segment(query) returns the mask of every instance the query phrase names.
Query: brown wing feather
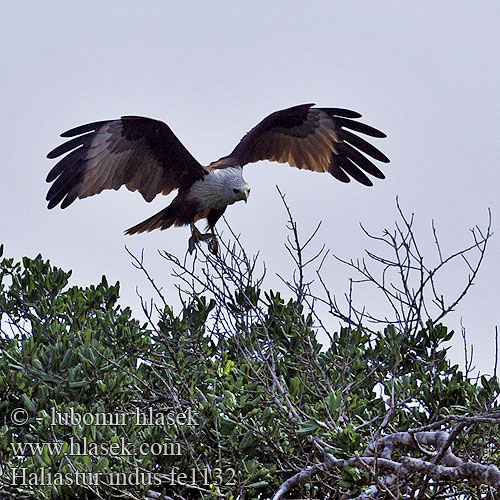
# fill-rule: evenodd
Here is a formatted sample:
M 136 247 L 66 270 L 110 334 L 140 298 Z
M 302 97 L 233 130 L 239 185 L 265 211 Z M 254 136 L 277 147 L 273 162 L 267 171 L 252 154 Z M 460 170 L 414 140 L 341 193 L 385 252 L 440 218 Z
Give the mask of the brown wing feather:
M 352 130 L 372 137 L 383 138 L 386 134 L 354 119 L 362 117 L 358 112 L 337 108 L 312 108 L 313 104 L 305 104 L 272 113 L 246 134 L 230 155 L 212 163 L 211 168 L 222 168 L 228 165 L 243 165 L 261 160 L 275 161 L 303 169 L 319 172 L 328 172 L 342 182 L 349 182 L 351 177 L 365 185 L 373 185 L 364 172 L 381 179 L 385 176 L 365 155 L 384 163 L 390 162 L 388 158 L 380 151 L 365 140 L 346 129 Z
M 207 174 L 207 170 L 202 167 L 177 138 L 165 123 L 148 118 L 131 116 L 125 116 L 118 120 L 96 122 L 80 126 L 63 133 L 61 137 L 75 137 L 50 152 L 47 158 L 55 158 L 67 154 L 52 168 L 47 177 L 47 182 L 54 182 L 47 193 L 48 208 L 52 208 L 61 202 L 61 208 L 65 208 L 77 198 L 82 198 L 99 193 L 105 189 L 119 189 L 123 184 L 131 191 L 138 190 L 146 201 L 150 201 L 159 193 L 167 194 L 177 188 L 187 188 L 196 180 Z

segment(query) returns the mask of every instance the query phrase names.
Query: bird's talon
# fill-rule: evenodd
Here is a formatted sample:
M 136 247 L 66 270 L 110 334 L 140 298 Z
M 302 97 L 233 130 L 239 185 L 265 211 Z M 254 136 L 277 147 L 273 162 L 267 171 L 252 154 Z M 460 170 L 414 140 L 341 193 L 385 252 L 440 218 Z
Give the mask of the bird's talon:
M 195 249 L 196 245 L 196 242 L 194 236 L 191 236 L 188 241 L 188 250 L 189 254 L 192 254 Z
M 209 250 L 213 255 L 217 255 L 219 246 L 217 237 L 213 235 L 212 234 L 212 238 L 208 241 L 208 246 Z
M 203 234 L 200 234 L 200 238 L 199 241 L 209 241 L 214 238 L 214 235 L 211 233 L 207 233 Z
M 198 243 L 201 239 L 202 235 L 198 228 L 193 224 L 191 224 L 192 237 L 194 242 L 194 243 Z

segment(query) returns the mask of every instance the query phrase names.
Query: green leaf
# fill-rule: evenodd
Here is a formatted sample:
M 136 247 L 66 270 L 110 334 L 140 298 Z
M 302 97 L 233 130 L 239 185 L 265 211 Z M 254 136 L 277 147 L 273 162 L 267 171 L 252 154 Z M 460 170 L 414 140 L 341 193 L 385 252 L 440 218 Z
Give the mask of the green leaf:
M 21 399 L 26 410 L 30 413 L 35 413 L 37 410 L 37 406 L 29 396 L 25 393 L 21 394 Z

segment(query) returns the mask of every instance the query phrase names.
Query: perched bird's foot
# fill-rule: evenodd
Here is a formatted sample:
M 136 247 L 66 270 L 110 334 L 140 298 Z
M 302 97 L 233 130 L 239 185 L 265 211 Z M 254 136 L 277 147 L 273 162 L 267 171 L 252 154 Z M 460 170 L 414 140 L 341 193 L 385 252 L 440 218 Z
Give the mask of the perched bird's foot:
M 191 224 L 191 228 L 192 234 L 188 241 L 188 253 L 192 254 L 197 244 L 201 241 L 207 242 L 209 250 L 214 255 L 218 253 L 218 241 L 214 233 L 206 233 L 202 234 L 194 224 Z
M 188 250 L 189 254 L 192 254 L 195 249 L 197 241 L 196 243 L 195 239 L 193 235 L 189 238 L 188 243 Z
M 200 241 L 209 241 L 214 238 L 215 238 L 215 235 L 212 233 L 203 233 L 205 234 L 200 234 Z
M 194 224 L 191 224 L 191 230 L 192 234 L 188 241 L 188 251 L 191 255 L 195 249 L 197 243 L 202 240 L 203 235 L 202 235 L 198 229 Z
M 219 247 L 219 245 L 217 237 L 216 238 L 215 234 L 210 234 L 211 238 L 208 241 L 208 246 L 209 250 L 213 255 L 217 255 Z
M 207 242 L 208 248 L 211 253 L 215 255 L 218 253 L 218 247 L 219 247 L 217 238 L 214 233 L 207 233 L 203 234 L 199 234 L 199 241 L 202 241 Z

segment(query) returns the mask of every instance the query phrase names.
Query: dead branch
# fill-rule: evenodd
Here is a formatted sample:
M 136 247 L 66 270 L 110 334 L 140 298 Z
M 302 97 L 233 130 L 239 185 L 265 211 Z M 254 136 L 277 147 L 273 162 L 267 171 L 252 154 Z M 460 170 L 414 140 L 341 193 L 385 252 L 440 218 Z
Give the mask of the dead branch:
M 500 470 L 494 465 L 488 465 L 462 460 L 451 451 L 452 444 L 463 430 L 469 425 L 491 423 L 500 425 L 500 414 L 496 413 L 473 417 L 450 416 L 446 421 L 456 420 L 460 422 L 449 432 L 443 430 L 429 431 L 420 431 L 412 430 L 385 435 L 371 442 L 363 455 L 347 459 L 336 459 L 330 455 L 326 461 L 305 468 L 284 482 L 273 496 L 273 500 L 278 500 L 295 487 L 307 481 L 314 475 L 334 469 L 339 470 L 348 467 L 369 468 L 375 478 L 377 470 L 389 479 L 380 478 L 382 490 L 390 489 L 396 476 L 399 480 L 426 476 L 438 481 L 444 481 L 449 485 L 466 481 L 474 485 L 485 485 L 500 491 Z M 407 455 L 402 456 L 395 461 L 392 457 L 396 450 L 401 455 L 401 449 L 415 450 L 419 453 L 423 448 L 432 461 Z M 380 486 L 372 486 L 370 491 L 356 498 L 376 498 Z M 433 447 L 432 451 L 422 447 Z

